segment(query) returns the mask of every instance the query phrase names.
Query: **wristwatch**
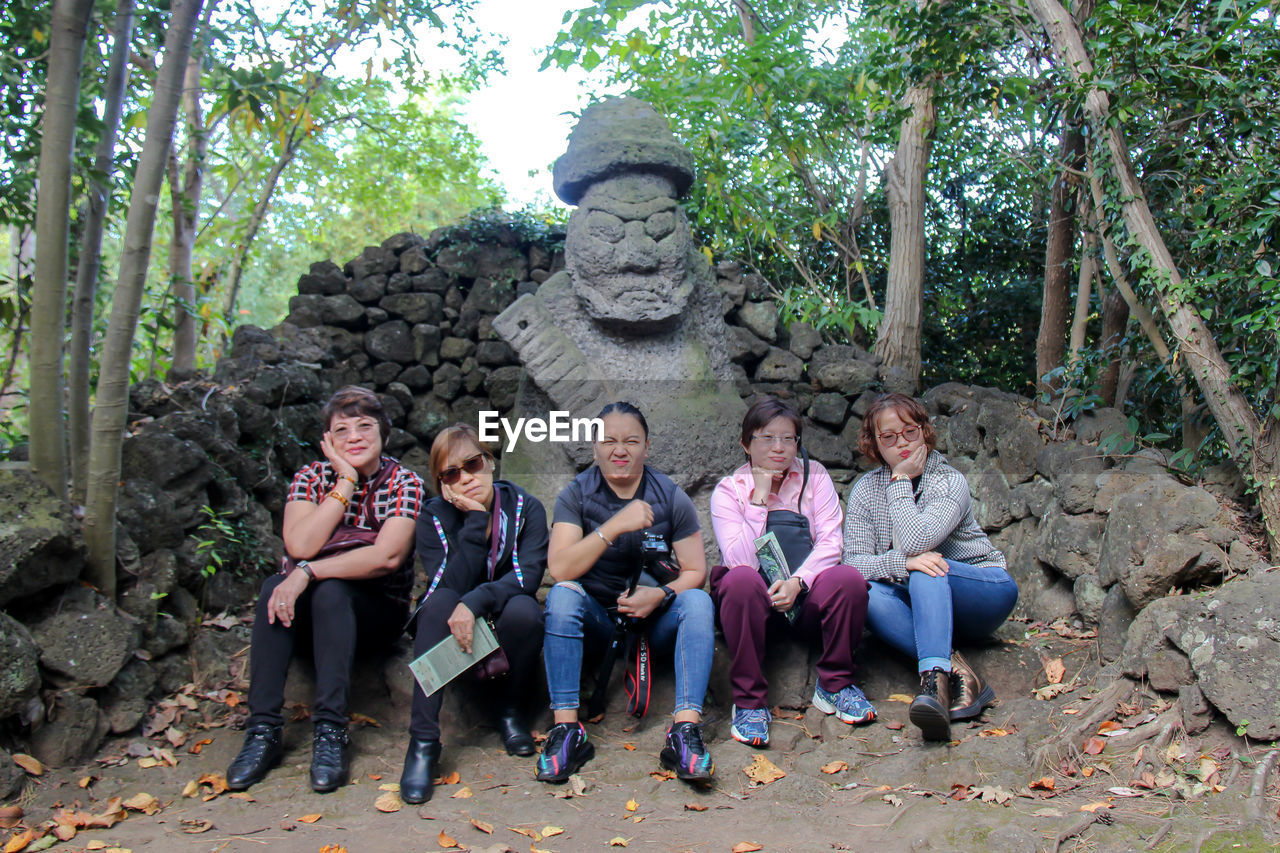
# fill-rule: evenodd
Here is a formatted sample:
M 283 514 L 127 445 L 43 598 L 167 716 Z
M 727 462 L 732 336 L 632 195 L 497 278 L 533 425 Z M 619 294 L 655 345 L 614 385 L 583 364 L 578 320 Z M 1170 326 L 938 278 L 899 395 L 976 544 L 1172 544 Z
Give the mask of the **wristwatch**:
M 317 579 L 313 569 L 307 560 L 300 560 L 296 562 L 296 567 L 307 575 L 310 581 L 316 581 Z
M 664 598 L 662 602 L 659 606 L 659 609 L 665 609 L 673 602 L 677 594 L 673 589 L 666 585 L 663 585 L 658 588 L 664 593 Z

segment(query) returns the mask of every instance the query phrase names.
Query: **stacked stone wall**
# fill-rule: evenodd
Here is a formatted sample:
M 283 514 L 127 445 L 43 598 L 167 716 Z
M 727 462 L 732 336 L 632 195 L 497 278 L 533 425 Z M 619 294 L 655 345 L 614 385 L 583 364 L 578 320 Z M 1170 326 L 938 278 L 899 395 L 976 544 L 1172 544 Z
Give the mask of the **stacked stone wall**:
M 386 450 L 425 475 L 430 441 L 447 423 L 474 422 L 481 409 L 510 412 L 524 373 L 513 351 L 492 329 L 495 316 L 564 266 L 563 255 L 503 231 L 481 243 L 447 232 L 395 235 L 343 265 L 320 261 L 301 277 L 286 320 L 271 331 L 241 326 L 212 376 L 173 386 L 142 382 L 131 391 L 131 431 L 124 444 L 119 512 L 121 589 L 118 608 L 77 583 L 85 552 L 74 513 L 19 467 L 0 471 L 0 484 L 20 509 L 17 520 L 0 527 L 0 627 L 0 708 L 15 741 L 55 765 L 83 760 L 107 733 L 129 733 L 143 721 L 150 696 L 171 693 L 194 679 L 198 690 L 217 692 L 241 677 L 248 626 L 230 619 L 211 631 L 197 631 L 206 618 L 250 603 L 263 576 L 279 564 L 280 522 L 291 473 L 318 456 L 319 406 L 337 386 L 360 383 L 380 393 L 395 425 Z M 1204 712 L 1206 697 L 1234 722 L 1247 718 L 1259 737 L 1280 737 L 1280 671 L 1235 690 L 1245 659 L 1280 661 L 1280 634 L 1244 611 L 1276 576 L 1239 536 L 1236 520 L 1219 500 L 1234 484 L 1207 489 L 1179 482 L 1150 453 L 1120 460 L 1098 452 L 1100 437 L 1125 428 L 1119 412 L 1099 409 L 1066 428 L 1027 398 L 992 389 L 945 384 L 925 393 L 943 454 L 969 478 L 976 518 L 1006 555 L 1022 591 L 1015 617 L 1098 631 L 1101 655 Z M 769 283 L 735 263 L 720 263 L 715 272 L 730 333 L 729 354 L 739 395 L 778 394 L 805 414 L 805 446 L 832 474 L 842 495 L 862 470 L 856 440 L 870 401 L 890 386 L 876 358 L 857 346 L 828 343 L 806 323 L 783 324 Z

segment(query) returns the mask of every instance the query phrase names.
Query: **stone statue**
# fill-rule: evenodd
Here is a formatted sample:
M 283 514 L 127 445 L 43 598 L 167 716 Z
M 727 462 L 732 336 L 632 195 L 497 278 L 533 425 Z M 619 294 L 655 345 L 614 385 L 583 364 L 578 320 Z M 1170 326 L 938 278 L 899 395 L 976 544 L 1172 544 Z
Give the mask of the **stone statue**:
M 516 350 L 531 382 L 518 406 L 523 414 L 540 414 L 550 408 L 567 410 L 575 417 L 593 417 L 605 403 L 622 398 L 640 407 L 651 425 L 651 461 L 693 494 L 712 485 L 741 462 L 736 436 L 745 410 L 730 371 L 722 299 L 706 259 L 692 243 L 689 224 L 678 201 L 693 182 L 692 156 L 648 103 L 623 97 L 588 107 L 570 137 L 568 150 L 553 166 L 554 191 L 567 203 L 579 205 L 567 224 L 566 269 L 549 278 L 535 294 L 524 295 L 494 320 L 494 330 Z M 536 459 L 504 456 L 504 475 L 533 483 L 551 476 L 561 482 L 590 459 L 589 447 L 569 448 L 569 464 L 554 465 L 540 449 Z

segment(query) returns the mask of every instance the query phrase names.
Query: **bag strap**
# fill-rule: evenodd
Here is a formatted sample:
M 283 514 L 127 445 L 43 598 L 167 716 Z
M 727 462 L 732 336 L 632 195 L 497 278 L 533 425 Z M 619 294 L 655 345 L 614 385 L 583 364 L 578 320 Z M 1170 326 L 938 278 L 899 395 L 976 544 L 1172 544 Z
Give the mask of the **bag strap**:
M 801 507 L 801 503 L 803 498 L 803 494 L 810 476 L 810 461 L 806 450 L 801 445 L 800 452 L 803 462 L 802 461 L 803 473 L 802 484 L 797 502 L 797 512 L 803 514 Z
M 449 546 L 449 540 L 437 515 L 431 514 L 431 519 L 442 546 L 442 559 L 426 592 L 423 596 L 423 602 L 434 592 L 441 580 L 448 562 Z M 518 551 L 518 542 L 521 518 L 524 500 L 523 494 L 517 493 L 517 499 L 512 546 L 512 560 L 513 570 L 521 587 L 523 587 L 523 574 L 519 564 Z
M 398 473 L 399 465 L 393 461 L 389 461 L 374 478 L 366 483 L 366 492 L 361 504 L 365 520 L 375 533 L 380 531 L 382 523 L 376 516 L 375 509 L 375 502 L 378 491 Z

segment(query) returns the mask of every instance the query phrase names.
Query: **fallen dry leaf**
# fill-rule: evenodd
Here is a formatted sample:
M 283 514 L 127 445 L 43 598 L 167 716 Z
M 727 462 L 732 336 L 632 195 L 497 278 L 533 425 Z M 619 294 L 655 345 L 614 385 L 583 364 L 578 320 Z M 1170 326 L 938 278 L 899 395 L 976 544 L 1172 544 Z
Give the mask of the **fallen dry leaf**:
M 608 845 L 612 847 L 627 847 L 629 842 L 628 839 L 618 836 L 609 840 Z
M 161 761 L 153 756 L 146 756 L 138 760 L 138 765 L 140 768 L 147 769 L 153 768 L 161 765 Z
M 313 824 L 322 819 L 323 815 L 322 813 L 313 813 L 296 818 L 298 822 L 309 824 Z
M 17 826 L 21 821 L 24 815 L 23 809 L 17 805 L 5 805 L 0 807 L 0 828 L 7 829 Z
M 542 841 L 542 836 L 538 831 L 522 827 L 514 827 L 508 826 L 507 828 L 511 831 L 525 836 L 530 838 L 534 841 Z
M 199 786 L 195 780 L 189 780 L 183 788 L 181 796 L 185 798 L 191 798 L 196 796 L 199 792 Z
M 389 782 L 387 783 L 383 783 L 378 786 L 378 790 L 383 791 L 387 791 L 400 792 L 400 784 L 397 782 Z
M 435 779 L 433 784 L 440 785 L 454 785 L 460 783 L 460 775 L 456 770 L 446 776 Z
M 564 832 L 563 828 L 557 826 L 547 825 L 541 830 L 541 834 L 544 838 L 549 837 L 553 837 L 561 834 Z
M 888 697 L 888 701 L 895 702 L 899 702 L 909 704 L 914 701 L 914 697 L 910 695 L 898 693 L 894 693 Z
M 153 815 L 160 811 L 163 807 L 159 800 L 154 796 L 148 793 L 142 792 L 122 801 L 122 804 L 126 809 L 143 812 L 148 815 Z
M 771 783 L 788 775 L 762 755 L 755 755 L 750 765 L 743 770 L 752 781 L 762 785 Z
M 348 716 L 353 724 L 366 726 L 381 727 L 381 725 L 376 719 L 360 713 L 352 713 Z
M 87 789 L 90 785 L 100 777 L 91 775 L 87 775 L 80 778 L 77 782 L 77 786 L 83 789 Z
M 403 803 L 398 793 L 394 792 L 385 792 L 376 799 L 374 805 L 378 811 L 386 813 L 392 813 L 400 811 L 403 806 Z
M 205 832 L 213 828 L 213 824 L 207 820 L 183 819 L 180 822 L 183 827 L 183 833 L 196 834 Z
M 35 830 L 31 829 L 27 829 L 18 834 L 13 835 L 8 841 L 3 849 L 3 853 L 18 853 L 23 850 L 34 840 L 38 837 Z
M 487 834 L 492 834 L 494 829 L 493 825 L 473 818 L 469 821 L 475 828 Z
M 731 849 L 731 853 L 753 853 L 764 849 L 761 845 L 751 842 L 744 841 L 737 844 Z
M 1126 786 L 1115 786 L 1107 789 L 1107 793 L 1117 796 L 1124 797 L 1139 797 L 1144 796 L 1142 792 Z
M 835 760 L 823 765 L 820 769 L 822 773 L 830 775 L 838 773 L 848 769 L 848 763 L 842 760 Z
M 440 831 L 437 841 L 441 848 L 456 848 L 460 847 L 459 843 L 455 839 L 448 835 L 444 831 Z
M 212 794 L 216 796 L 229 790 L 225 775 L 217 773 L 204 773 L 197 780 L 198 785 L 208 785 L 212 790 Z
M 44 767 L 40 761 L 33 756 L 23 753 L 13 753 L 12 758 L 13 762 L 29 774 L 35 776 L 41 776 L 44 772 Z
M 195 742 L 188 747 L 188 751 L 190 754 L 199 755 L 202 751 L 203 747 L 212 743 L 212 739 L 206 738 Z
M 1080 710 L 1075 708 L 1070 708 L 1066 709 L 1062 709 L 1062 713 L 1066 715 L 1076 715 L 1080 713 Z
M 709 808 L 705 805 L 694 803 L 687 803 L 683 808 L 688 811 L 700 812 L 705 811 Z
M 884 724 L 887 729 L 894 731 L 898 731 L 904 729 L 904 724 L 900 721 L 889 721 Z
M 1002 728 L 988 728 L 979 732 L 979 737 L 1002 737 L 1006 736 L 1010 733 Z
M 638 803 L 632 798 L 627 801 L 624 807 L 628 812 L 635 812 L 638 807 Z
M 623 746 L 627 751 L 635 751 L 636 747 L 634 743 L 624 743 Z
M 1089 778 L 1095 773 L 1095 768 L 1091 767 L 1084 767 L 1081 772 L 1085 778 Z
M 241 791 L 228 795 L 232 798 L 248 802 L 256 802 L 254 797 L 246 791 Z
M 475 796 L 469 787 L 463 786 L 458 791 L 451 795 L 451 798 L 470 798 Z
M 1034 781 L 1030 783 L 1030 789 L 1035 790 L 1042 790 L 1051 791 L 1055 789 L 1055 781 L 1053 777 L 1047 776 Z
M 890 793 L 888 794 L 884 794 L 881 798 L 882 801 L 895 807 L 896 808 L 902 806 L 904 801 L 895 794 Z
M 107 843 L 100 840 L 91 840 L 86 845 L 86 851 L 95 851 L 107 849 Z
M 1118 731 L 1124 728 L 1121 724 L 1113 720 L 1108 720 L 1103 722 L 1099 725 L 1097 733 L 1100 734 L 1106 734 Z
M 348 849 L 343 846 L 335 844 L 327 844 L 319 849 L 319 853 L 348 853 Z
M 670 780 L 676 778 L 676 774 L 672 771 L 662 769 L 664 770 L 658 770 L 650 771 L 650 776 L 660 780 Z
M 1090 755 L 1097 755 L 1102 753 L 1105 748 L 1106 742 L 1103 738 L 1094 736 L 1087 739 L 1083 746 L 1084 753 Z
M 1061 658 L 1055 658 L 1044 663 L 1044 670 L 1048 683 L 1053 684 L 1060 684 L 1064 678 L 1066 670 Z
M 1079 811 L 1095 812 L 1101 809 L 1111 809 L 1112 807 L 1109 803 L 1103 802 L 1095 802 L 1081 805 Z
M 567 785 L 561 790 L 555 793 L 555 797 L 565 799 L 575 797 L 585 797 L 586 783 L 579 774 L 572 774 L 569 779 Z

